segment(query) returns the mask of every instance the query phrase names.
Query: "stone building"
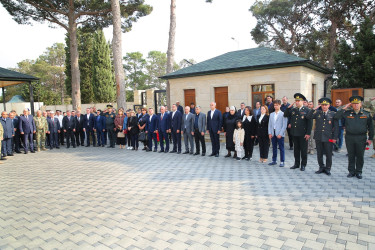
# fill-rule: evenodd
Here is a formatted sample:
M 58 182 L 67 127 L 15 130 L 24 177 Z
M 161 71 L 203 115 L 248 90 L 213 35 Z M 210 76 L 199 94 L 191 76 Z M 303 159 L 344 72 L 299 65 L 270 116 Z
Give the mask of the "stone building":
M 245 102 L 247 105 L 254 106 L 257 101 L 264 102 L 265 97 L 269 95 L 279 98 L 286 96 L 292 100 L 294 93 L 299 92 L 305 95 L 307 99 L 315 102 L 324 95 L 324 82 L 326 75 L 332 73 L 330 70 L 310 60 L 291 55 L 264 47 L 255 48 L 230 52 L 176 71 L 161 77 L 170 81 L 170 93 L 171 103 L 179 101 L 184 105 L 188 105 L 193 102 L 201 106 L 204 111 L 209 110 L 209 103 L 213 101 L 217 102 L 217 108 L 223 112 L 226 106 L 233 106 L 239 107 L 241 102 Z

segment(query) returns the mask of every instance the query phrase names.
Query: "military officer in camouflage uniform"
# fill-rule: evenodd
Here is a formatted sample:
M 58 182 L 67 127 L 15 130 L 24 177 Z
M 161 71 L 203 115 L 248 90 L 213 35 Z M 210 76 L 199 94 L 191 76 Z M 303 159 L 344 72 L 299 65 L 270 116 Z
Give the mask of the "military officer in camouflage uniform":
M 33 118 L 35 119 L 34 120 L 36 128 L 36 136 L 37 150 L 39 153 L 41 148 L 44 152 L 46 150 L 45 146 L 46 138 L 46 134 L 48 130 L 48 123 L 46 117 L 44 117 L 43 118 L 42 113 L 39 109 L 37 112 L 37 116 Z
M 113 106 L 111 105 L 107 105 L 107 111 L 109 111 L 105 114 L 106 120 L 106 130 L 107 130 L 110 143 L 111 144 L 107 147 L 110 148 L 115 148 L 116 134 L 116 130 L 114 122 L 116 115 L 113 111 Z
M 363 98 L 360 96 L 353 96 L 349 98 L 350 103 L 346 105 L 340 110 L 336 114 L 334 118 L 338 120 L 341 119 L 345 119 L 345 128 L 346 132 L 345 136 L 345 140 L 348 153 L 348 168 L 349 174 L 346 176 L 349 178 L 356 176 L 358 179 L 362 179 L 362 172 L 364 161 L 364 153 L 366 146 L 366 144 L 370 146 L 374 135 L 374 128 L 372 119 L 370 113 L 362 109 L 362 104 Z M 347 110 L 350 106 L 354 109 Z
M 319 166 L 319 170 L 315 172 L 317 174 L 324 173 L 331 176 L 332 157 L 333 145 L 332 143 L 336 143 L 338 137 L 339 127 L 339 121 L 334 119 L 336 112 L 328 110 L 332 102 L 329 98 L 321 98 L 319 101 L 320 105 L 314 109 L 310 110 L 307 116 L 308 119 L 315 119 L 316 123 L 315 131 L 314 136 L 317 152 L 317 158 Z M 326 163 L 324 166 L 323 159 L 323 154 L 327 155 L 326 156 Z M 321 110 L 318 108 L 321 107 Z
M 291 126 L 291 133 L 293 138 L 294 150 L 294 154 L 295 162 L 291 169 L 295 169 L 300 168 L 301 171 L 305 171 L 305 169 L 307 162 L 307 154 L 308 140 L 309 140 L 312 128 L 312 119 L 307 119 L 307 115 L 310 110 L 305 106 L 303 106 L 303 102 L 307 99 L 301 94 L 297 92 L 294 96 L 295 102 L 288 107 L 285 111 L 284 116 L 289 118 Z M 295 103 L 296 107 L 293 107 Z

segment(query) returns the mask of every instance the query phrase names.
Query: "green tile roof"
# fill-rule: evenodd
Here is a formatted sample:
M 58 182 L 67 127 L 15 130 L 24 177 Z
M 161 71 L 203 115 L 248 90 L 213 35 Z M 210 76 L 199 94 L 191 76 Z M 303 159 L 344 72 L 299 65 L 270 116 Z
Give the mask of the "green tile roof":
M 3 68 L 0 67 L 0 80 L 3 81 L 34 81 L 39 79 L 39 78 L 29 75 L 20 73 L 15 71 L 10 70 Z
M 207 60 L 162 76 L 161 78 L 166 79 L 180 78 L 203 75 L 219 74 L 235 72 L 257 70 L 297 66 L 304 66 L 316 70 L 325 74 L 332 74 L 331 70 L 320 65 L 310 60 L 299 57 L 264 47 L 260 47 L 256 48 L 229 52 L 224 54 Z

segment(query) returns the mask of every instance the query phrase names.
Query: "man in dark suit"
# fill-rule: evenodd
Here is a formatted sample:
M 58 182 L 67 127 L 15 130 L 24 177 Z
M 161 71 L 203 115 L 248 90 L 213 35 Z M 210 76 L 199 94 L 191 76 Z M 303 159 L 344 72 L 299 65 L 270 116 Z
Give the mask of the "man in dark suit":
M 49 119 L 47 119 L 48 125 L 48 129 L 47 134 L 49 134 L 50 143 L 49 144 L 51 151 L 54 147 L 55 148 L 59 149 L 59 141 L 60 125 L 58 118 L 54 116 L 54 111 L 50 111 L 49 115 Z
M 67 110 L 66 113 L 67 114 L 63 119 L 63 129 L 66 136 L 67 148 L 70 148 L 70 142 L 72 142 L 73 148 L 76 148 L 75 140 L 74 138 L 74 134 L 76 130 L 76 121 L 72 115 L 71 117 L 71 113 L 70 110 Z
M 152 151 L 152 141 L 154 141 L 154 152 L 157 152 L 157 135 L 156 135 L 158 127 L 158 119 L 157 115 L 154 114 L 154 112 L 153 108 L 149 108 L 149 117 L 146 124 L 146 132 L 148 135 L 148 149 L 146 150 L 147 152 Z
M 171 153 L 176 153 L 176 151 L 179 155 L 181 152 L 181 129 L 182 113 L 176 109 L 178 109 L 178 108 L 176 104 L 173 104 L 172 106 L 171 121 L 170 130 L 172 135 L 173 143 L 173 151 L 172 149 Z
M 86 138 L 87 142 L 86 148 L 90 146 L 90 136 L 91 136 L 94 148 L 96 144 L 96 139 L 94 133 L 95 122 L 95 118 L 94 114 L 91 113 L 91 109 L 89 108 L 86 109 L 86 113 L 87 114 L 83 115 L 83 123 L 84 125 L 83 130 L 86 134 Z
M 158 117 L 158 131 L 159 135 L 160 143 L 161 150 L 158 152 L 162 153 L 163 152 L 168 153 L 169 151 L 169 145 L 168 132 L 170 128 L 170 117 L 165 111 L 165 107 L 163 106 L 161 106 L 160 110 L 161 112 L 159 116 Z M 164 139 L 166 143 L 166 147 L 164 151 L 164 148 Z
M 83 116 L 82 116 L 80 111 L 78 111 L 77 110 L 75 119 L 76 121 L 76 129 L 75 134 L 76 144 L 77 146 L 84 145 L 84 142 L 85 134 L 83 130 L 84 126 L 83 120 Z
M 19 123 L 19 118 L 14 110 L 12 110 L 10 114 L 10 119 L 11 119 L 13 124 L 14 130 L 15 133 L 13 138 L 12 139 L 12 150 L 13 150 L 17 153 L 21 153 L 20 148 L 20 140 Z
M 275 111 L 273 103 L 273 97 L 269 95 L 266 97 L 266 104 L 264 104 L 268 107 L 269 113 L 270 114 Z
M 219 138 L 221 131 L 223 121 L 222 114 L 219 110 L 216 109 L 216 104 L 217 103 L 213 102 L 210 105 L 210 110 L 207 115 L 207 132 L 208 134 L 209 132 L 212 145 L 212 152 L 211 156 L 219 157 L 220 147 L 220 138 Z
M 15 134 L 13 123 L 11 119 L 9 118 L 8 117 L 8 113 L 5 111 L 3 111 L 1 115 L 2 116 L 0 120 L 1 124 L 3 127 L 4 132 L 3 135 L 2 146 L 1 151 L 2 157 L 11 156 L 13 156 L 12 147 L 12 139 L 14 136 L 14 132 Z
M 242 118 L 241 119 L 242 121 L 242 119 L 245 114 L 245 108 L 246 106 L 244 102 L 243 101 L 240 105 L 240 109 L 237 111 L 238 117 Z
M 36 132 L 36 128 L 34 120 L 32 115 L 29 115 L 29 110 L 24 108 L 23 112 L 24 116 L 20 116 L 19 123 L 19 128 L 20 132 L 23 137 L 24 146 L 25 152 L 27 155 L 29 147 L 32 153 L 35 153 L 34 149 L 33 138 L 33 134 Z
M 107 117 L 99 115 L 101 114 L 101 110 L 99 108 L 97 111 L 97 115 L 95 118 L 95 124 L 94 131 L 96 131 L 97 136 L 97 140 L 98 146 L 102 146 L 103 147 L 105 146 L 104 139 L 104 132 L 106 129 L 106 118 Z
M 196 147 L 196 153 L 193 154 L 195 155 L 199 155 L 200 153 L 200 142 L 202 145 L 202 156 L 205 156 L 206 150 L 205 140 L 204 137 L 206 130 L 206 116 L 205 114 L 201 112 L 201 108 L 200 106 L 196 106 L 195 110 L 196 110 L 194 122 L 194 135 Z
M 179 101 L 176 102 L 177 109 L 182 115 L 184 112 L 184 110 L 182 106 L 181 106 Z

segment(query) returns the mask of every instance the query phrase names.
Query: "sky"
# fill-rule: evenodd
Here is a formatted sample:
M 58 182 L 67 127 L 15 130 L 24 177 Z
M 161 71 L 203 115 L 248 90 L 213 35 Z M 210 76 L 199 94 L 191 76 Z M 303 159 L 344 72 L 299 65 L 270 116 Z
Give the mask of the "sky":
M 177 0 L 176 11 L 176 22 L 175 61 L 178 62 L 184 59 L 194 59 L 197 63 L 230 51 L 257 47 L 250 34 L 251 29 L 257 24 L 249 9 L 254 0 L 215 0 L 211 3 L 207 3 L 203 0 Z M 33 25 L 18 25 L 0 4 L 0 33 L 3 37 L 0 41 L 0 67 L 7 68 L 16 67 L 18 62 L 27 59 L 35 59 L 56 42 L 64 42 L 66 30 L 62 28 L 50 28 L 48 23 L 33 23 Z M 166 52 L 168 44 L 170 0 L 146 0 L 147 4 L 153 6 L 153 11 L 150 15 L 141 18 L 134 24 L 131 31 L 123 34 L 123 53 L 139 51 L 145 55 L 150 51 L 155 50 Z M 108 27 L 104 31 L 107 40 L 112 40 L 112 28 Z

